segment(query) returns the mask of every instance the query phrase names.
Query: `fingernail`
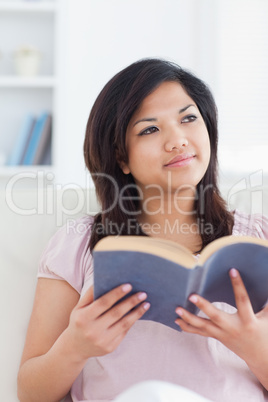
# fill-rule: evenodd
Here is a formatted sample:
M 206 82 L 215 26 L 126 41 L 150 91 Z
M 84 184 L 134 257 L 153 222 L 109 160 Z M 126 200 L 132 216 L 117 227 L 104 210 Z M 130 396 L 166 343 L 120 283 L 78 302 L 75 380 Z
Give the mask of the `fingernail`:
M 234 268 L 233 267 L 230 271 L 230 275 L 232 278 L 236 278 L 238 275 L 238 273 L 236 269 Z
M 143 300 L 147 298 L 147 294 L 144 292 L 138 294 L 138 298 L 139 300 Z
M 148 310 L 150 307 L 150 303 L 147 302 L 143 304 L 143 308 L 146 310 Z
M 179 316 L 183 316 L 183 310 L 180 308 L 178 308 L 175 310 L 176 312 Z
M 189 300 L 193 303 L 197 303 L 198 301 L 198 297 L 195 295 L 191 295 L 189 298 Z
M 122 291 L 126 293 L 127 292 L 129 292 L 132 288 L 133 287 L 129 284 L 124 284 L 122 287 Z

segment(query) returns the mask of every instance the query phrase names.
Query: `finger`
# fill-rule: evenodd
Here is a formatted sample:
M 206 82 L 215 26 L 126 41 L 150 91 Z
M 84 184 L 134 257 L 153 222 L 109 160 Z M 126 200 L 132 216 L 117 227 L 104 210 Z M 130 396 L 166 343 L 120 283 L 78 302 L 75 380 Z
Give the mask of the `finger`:
M 128 332 L 135 322 L 139 319 L 147 312 L 150 307 L 150 303 L 146 302 L 144 302 L 128 314 L 123 317 L 113 325 L 110 327 L 109 331 L 111 332 L 112 336 L 117 336 L 117 334 L 126 333 Z
M 108 327 L 113 325 L 118 321 L 124 316 L 136 307 L 147 298 L 147 294 L 144 292 L 139 292 L 135 294 L 130 296 L 124 300 L 120 302 L 114 306 L 101 316 L 101 321 L 99 322 L 105 322 L 105 326 Z
M 215 337 L 219 336 L 220 328 L 216 325 L 210 320 L 206 318 L 199 317 L 195 315 L 190 313 L 186 310 L 180 307 L 176 309 L 176 312 L 179 316 L 179 318 L 175 320 L 175 323 L 179 325 L 181 329 L 187 332 L 196 333 L 204 336 L 208 336 Z
M 236 305 L 238 312 L 239 316 L 243 322 L 248 321 L 250 317 L 254 318 L 254 313 L 248 294 L 239 272 L 234 268 L 232 268 L 229 273 L 234 293 Z
M 197 328 L 191 325 L 182 319 L 181 318 L 177 318 L 175 321 L 175 322 L 179 327 L 180 325 L 181 330 L 185 332 L 197 334 L 203 336 L 208 336 L 201 328 Z
M 90 307 L 94 307 L 94 312 L 93 316 L 95 316 L 95 318 L 100 316 L 110 309 L 116 303 L 123 297 L 132 290 L 132 286 L 129 284 L 123 284 L 113 289 L 94 301 L 94 303 L 92 303 Z
M 220 328 L 225 328 L 227 324 L 228 318 L 227 314 L 225 312 L 221 311 L 211 303 L 199 295 L 193 294 L 189 297 L 189 300 L 199 308 L 214 324 Z
M 115 330 L 115 326 L 109 329 L 109 335 L 111 335 L 111 339 L 110 343 L 112 350 L 115 350 L 119 345 L 125 336 L 127 335 L 128 331 L 131 327 L 125 330 L 118 331 L 118 329 Z

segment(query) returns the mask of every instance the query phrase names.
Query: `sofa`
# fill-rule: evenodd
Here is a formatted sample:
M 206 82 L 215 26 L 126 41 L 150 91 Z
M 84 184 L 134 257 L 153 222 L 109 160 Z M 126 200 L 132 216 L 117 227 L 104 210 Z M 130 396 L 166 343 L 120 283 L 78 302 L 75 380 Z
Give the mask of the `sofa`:
M 69 219 L 75 219 L 87 213 L 96 213 L 98 206 L 95 197 L 94 190 L 74 190 L 70 189 L 62 191 L 35 189 L 21 189 L 9 191 L 2 190 L 0 200 L 1 226 L 0 263 L 1 279 L 0 283 L 1 327 L 0 356 L 1 400 L 8 402 L 17 402 L 16 379 L 33 302 L 36 282 L 37 267 L 41 252 L 54 232 Z
M 30 317 L 34 295 L 38 262 L 41 252 L 54 232 L 69 219 L 74 219 L 85 214 L 95 214 L 99 209 L 93 188 L 85 190 L 79 189 L 55 190 L 51 188 L 47 189 L 18 189 L 9 190 L 1 189 L 0 205 L 1 221 L 0 229 L 1 233 L 0 253 L 1 261 L 0 268 L 1 272 L 0 291 L 1 309 L 0 356 L 1 400 L 8 402 L 18 402 L 16 391 L 16 379 L 28 323 Z M 268 216 L 268 190 L 264 187 L 251 187 L 246 184 L 236 187 L 228 182 L 223 188 L 223 193 L 228 202 L 230 208 L 237 208 L 245 212 L 263 212 Z

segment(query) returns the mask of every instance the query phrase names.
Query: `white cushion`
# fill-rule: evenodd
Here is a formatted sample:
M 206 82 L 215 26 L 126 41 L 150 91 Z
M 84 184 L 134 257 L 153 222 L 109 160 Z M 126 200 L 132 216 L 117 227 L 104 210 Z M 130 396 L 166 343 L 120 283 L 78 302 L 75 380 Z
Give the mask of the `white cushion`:
M 0 347 L 0 357 L 1 400 L 10 402 L 17 401 L 16 379 L 28 324 L 31 312 L 35 290 L 38 262 L 42 251 L 52 234 L 69 219 L 74 219 L 87 213 L 98 211 L 98 206 L 95 199 L 94 192 L 73 190 L 54 193 L 54 201 L 51 192 L 44 193 L 39 189 L 40 200 L 37 205 L 38 195 L 37 190 L 13 190 L 11 194 L 0 193 L 0 213 L 1 219 L 0 232 L 1 236 L 0 249 L 0 294 L 1 316 Z M 42 200 L 48 200 L 51 208 L 47 208 L 46 201 L 42 207 Z

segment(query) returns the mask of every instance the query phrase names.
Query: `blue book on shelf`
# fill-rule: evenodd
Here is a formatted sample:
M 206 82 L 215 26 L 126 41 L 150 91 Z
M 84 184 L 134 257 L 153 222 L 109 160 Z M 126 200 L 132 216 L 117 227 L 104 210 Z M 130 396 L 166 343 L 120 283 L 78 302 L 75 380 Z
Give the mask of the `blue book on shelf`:
M 37 120 L 33 129 L 32 135 L 30 139 L 29 144 L 24 157 L 23 161 L 23 165 L 32 165 L 34 162 L 35 157 L 38 147 L 40 141 L 42 136 L 43 131 L 45 127 L 49 114 L 46 112 L 41 114 L 41 115 Z
M 51 145 L 52 123 L 52 116 L 48 114 L 42 131 L 42 132 L 34 157 L 33 165 L 41 165 L 46 164 L 44 163 L 50 164 L 47 158 L 47 154 L 51 153 Z
M 14 146 L 10 156 L 7 162 L 7 165 L 11 166 L 18 165 L 22 163 L 23 157 L 24 154 L 32 134 L 35 123 L 35 119 L 32 115 L 28 114 L 24 117 L 24 118 L 17 140 Z

